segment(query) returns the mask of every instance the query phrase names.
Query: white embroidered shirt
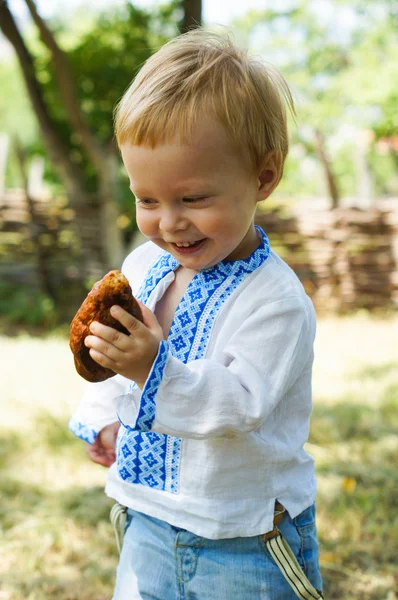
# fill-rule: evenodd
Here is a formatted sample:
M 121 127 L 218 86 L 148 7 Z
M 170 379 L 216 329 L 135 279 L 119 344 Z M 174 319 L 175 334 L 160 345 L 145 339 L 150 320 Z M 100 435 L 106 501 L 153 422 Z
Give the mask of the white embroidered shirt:
M 313 458 L 303 449 L 308 437 L 311 408 L 311 384 L 315 322 L 313 306 L 296 275 L 270 248 L 266 234 L 259 228 L 263 242 L 247 259 L 223 262 L 195 274 L 176 310 L 168 338 L 160 343 L 158 354 L 142 391 L 132 382 L 119 375 L 101 383 L 89 384 L 80 406 L 70 421 L 70 429 L 78 436 L 92 444 L 102 427 L 119 420 L 121 424 L 117 442 L 117 461 L 109 470 L 105 493 L 124 505 L 211 539 L 253 536 L 272 530 L 275 499 L 281 502 L 293 518 L 314 502 L 316 489 Z M 127 257 L 122 268 L 130 282 L 134 294 L 152 310 L 173 280 L 179 264 L 173 256 L 149 242 L 135 250 Z

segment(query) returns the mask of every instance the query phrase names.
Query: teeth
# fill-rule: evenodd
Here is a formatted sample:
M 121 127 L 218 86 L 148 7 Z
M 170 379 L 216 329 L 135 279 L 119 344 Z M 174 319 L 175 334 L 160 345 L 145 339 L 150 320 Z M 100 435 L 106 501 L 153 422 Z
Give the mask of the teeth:
M 188 247 L 194 244 L 196 242 L 189 243 L 191 242 L 186 242 L 178 244 L 177 243 L 175 244 L 179 247 Z

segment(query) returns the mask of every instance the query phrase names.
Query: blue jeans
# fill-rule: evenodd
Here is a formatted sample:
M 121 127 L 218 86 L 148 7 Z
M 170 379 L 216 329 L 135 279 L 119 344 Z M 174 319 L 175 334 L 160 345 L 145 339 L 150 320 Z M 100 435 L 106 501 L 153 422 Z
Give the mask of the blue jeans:
M 119 563 L 113 600 L 298 600 L 272 558 L 261 536 L 242 538 L 211 540 L 197 536 L 185 530 L 174 527 L 165 522 L 128 509 L 125 535 Z M 315 504 L 292 520 L 286 512 L 278 527 L 290 546 L 309 580 L 316 589 L 322 590 L 322 582 L 318 561 L 318 545 L 315 522 Z

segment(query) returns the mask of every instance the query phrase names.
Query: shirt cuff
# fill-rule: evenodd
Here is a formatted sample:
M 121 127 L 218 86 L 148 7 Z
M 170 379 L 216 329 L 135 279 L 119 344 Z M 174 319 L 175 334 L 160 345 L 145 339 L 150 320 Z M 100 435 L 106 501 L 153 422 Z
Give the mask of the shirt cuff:
M 129 430 L 135 430 L 136 426 L 137 416 L 140 405 L 140 401 L 141 391 L 135 383 L 133 382 L 128 393 L 118 397 L 113 400 L 114 407 L 116 411 L 117 417 L 122 426 Z
M 76 436 L 89 444 L 93 444 L 100 430 L 96 430 L 91 427 L 84 424 L 79 421 L 74 417 L 71 417 L 68 424 L 69 430 Z
M 158 352 L 139 398 L 136 390 L 131 389 L 130 393 L 117 399 L 117 411 L 119 420 L 124 426 L 134 430 L 144 432 L 151 431 L 152 425 L 155 418 L 156 406 L 156 395 L 161 382 L 169 353 L 169 345 L 167 341 L 162 340 L 159 345 Z M 132 418 L 134 413 L 134 421 Z

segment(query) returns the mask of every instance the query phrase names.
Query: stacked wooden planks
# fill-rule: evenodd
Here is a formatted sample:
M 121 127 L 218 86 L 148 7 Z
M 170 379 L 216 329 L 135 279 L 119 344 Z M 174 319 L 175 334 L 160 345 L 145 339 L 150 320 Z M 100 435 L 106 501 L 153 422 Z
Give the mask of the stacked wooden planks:
M 297 274 L 314 303 L 318 311 L 337 311 L 344 312 L 362 308 L 373 310 L 398 307 L 398 199 L 379 201 L 376 208 L 365 210 L 351 207 L 330 210 L 316 200 L 308 202 L 298 202 L 289 207 L 285 206 L 257 212 L 256 221 L 268 234 L 272 247 L 290 266 Z M 14 274 L 19 281 L 34 279 L 36 266 L 35 249 L 32 232 L 34 228 L 41 228 L 37 237 L 46 249 L 51 271 L 57 274 L 57 279 L 70 278 L 79 265 L 78 250 L 80 236 L 90 237 L 98 246 L 98 274 L 102 276 L 100 256 L 100 238 L 94 226 L 95 221 L 92 217 L 92 209 L 88 208 L 84 232 L 79 231 L 77 235 L 73 225 L 74 213 L 67 205 L 65 199 L 51 199 L 35 200 L 34 207 L 36 218 L 33 224 L 22 190 L 9 190 L 6 197 L 0 198 L 0 275 L 7 278 Z
M 343 208 L 325 211 L 312 206 L 312 210 L 299 204 L 294 207 L 289 214 L 281 216 L 276 213 L 258 213 L 256 220 L 268 233 L 273 247 L 297 273 L 319 311 L 349 311 L 360 308 L 372 310 L 398 307 L 398 201 L 376 209 L 362 210 L 355 208 Z

